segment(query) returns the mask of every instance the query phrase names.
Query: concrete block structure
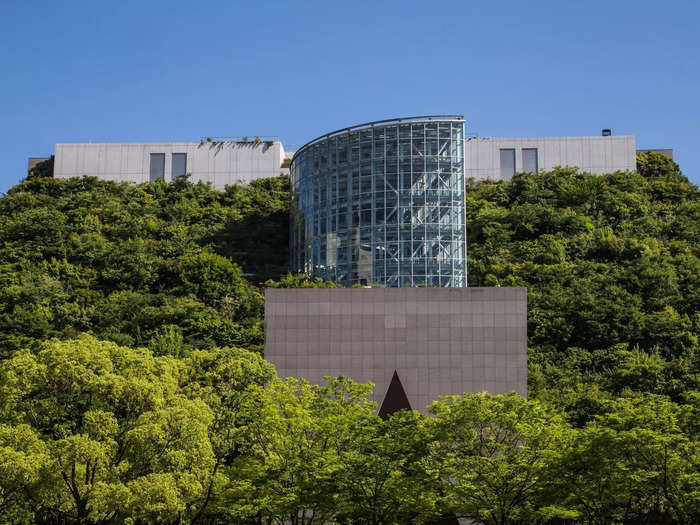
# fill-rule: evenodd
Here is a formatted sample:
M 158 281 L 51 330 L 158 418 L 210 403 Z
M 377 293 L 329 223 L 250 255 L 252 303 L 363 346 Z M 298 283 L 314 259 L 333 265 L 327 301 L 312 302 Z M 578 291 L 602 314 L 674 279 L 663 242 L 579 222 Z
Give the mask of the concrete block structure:
M 621 136 L 603 135 L 584 137 L 514 138 L 485 138 L 475 137 L 466 139 L 464 151 L 465 177 L 477 180 L 509 180 L 516 173 L 546 171 L 558 167 L 575 167 L 582 171 L 597 174 L 602 174 L 636 169 L 635 136 Z
M 240 182 L 249 182 L 257 178 L 274 177 L 290 170 L 281 167 L 285 160 L 285 151 L 280 141 L 254 141 L 177 142 L 155 143 L 103 143 L 55 144 L 54 176 L 59 179 L 87 175 L 115 181 L 139 183 L 152 181 L 162 178 L 169 182 L 179 175 L 190 174 L 192 182 L 210 182 L 215 189 L 223 190 L 225 186 Z
M 276 366 L 280 377 L 301 377 L 318 384 L 326 376 L 345 375 L 359 382 L 372 381 L 375 385 L 373 400 L 386 405 L 386 395 L 395 373 L 412 408 L 422 410 L 441 395 L 487 391 L 494 394 L 515 391 L 525 396 L 527 391 L 527 292 L 525 288 L 385 288 L 265 289 L 265 358 Z

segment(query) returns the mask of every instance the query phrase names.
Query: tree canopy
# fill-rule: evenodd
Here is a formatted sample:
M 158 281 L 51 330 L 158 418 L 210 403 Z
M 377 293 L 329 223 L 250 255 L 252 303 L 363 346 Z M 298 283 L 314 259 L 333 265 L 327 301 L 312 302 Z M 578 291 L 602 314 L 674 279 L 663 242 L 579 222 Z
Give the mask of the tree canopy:
M 0 199 L 0 523 L 160 523 L 313 524 L 326 522 L 372 524 L 431 523 L 460 516 L 486 525 L 700 523 L 700 308 L 700 192 L 669 158 L 650 152 L 638 157 L 638 171 L 594 176 L 566 168 L 538 174 L 517 174 L 510 182 L 469 181 L 466 194 L 470 285 L 528 287 L 529 396 L 470 394 L 439 399 L 424 413 L 401 411 L 383 421 L 368 397 L 373 385 L 360 385 L 345 377 L 329 378 L 321 386 L 279 377 L 262 356 L 264 287 L 331 287 L 335 284 L 286 272 L 290 194 L 288 177 L 265 179 L 219 191 L 187 180 L 130 185 L 87 177 L 57 181 L 44 166 Z
M 256 283 L 284 274 L 287 250 L 289 186 L 288 177 L 255 181 L 219 192 L 202 183 L 193 184 L 182 178 L 171 185 L 162 181 L 134 186 L 87 177 L 64 180 L 35 176 L 14 187 L 0 201 L 0 356 L 7 357 L 15 350 L 32 346 L 51 337 L 71 338 L 85 332 L 128 346 L 148 346 L 158 350 L 175 344 L 180 352 L 226 345 L 241 345 L 261 350 L 263 299 Z

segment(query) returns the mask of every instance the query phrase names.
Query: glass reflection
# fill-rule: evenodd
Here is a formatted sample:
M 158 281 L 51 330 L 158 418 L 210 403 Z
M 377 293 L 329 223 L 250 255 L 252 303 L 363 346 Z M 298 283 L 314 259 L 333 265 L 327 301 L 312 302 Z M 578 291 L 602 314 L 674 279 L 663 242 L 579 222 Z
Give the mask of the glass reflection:
M 464 173 L 463 150 L 464 124 L 462 120 L 448 119 L 395 123 L 352 130 L 310 143 L 296 154 L 290 169 L 294 199 L 291 219 L 291 260 L 293 269 L 349 286 L 355 284 L 368 285 L 376 283 L 388 286 L 425 285 L 466 287 L 466 237 L 464 217 Z

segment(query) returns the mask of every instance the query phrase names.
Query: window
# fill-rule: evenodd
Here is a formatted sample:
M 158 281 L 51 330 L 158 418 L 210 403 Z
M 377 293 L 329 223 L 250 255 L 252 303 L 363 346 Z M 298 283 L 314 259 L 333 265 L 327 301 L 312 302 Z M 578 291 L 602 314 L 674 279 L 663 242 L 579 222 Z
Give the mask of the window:
M 528 173 L 537 173 L 538 171 L 537 152 L 537 148 L 522 148 L 522 171 Z
M 186 174 L 187 160 L 187 153 L 172 153 L 172 180 L 178 177 Z
M 164 178 L 165 162 L 165 153 L 150 153 L 150 181 L 153 182 L 161 178 Z
M 515 149 L 500 149 L 500 175 L 503 180 L 510 180 L 515 173 Z

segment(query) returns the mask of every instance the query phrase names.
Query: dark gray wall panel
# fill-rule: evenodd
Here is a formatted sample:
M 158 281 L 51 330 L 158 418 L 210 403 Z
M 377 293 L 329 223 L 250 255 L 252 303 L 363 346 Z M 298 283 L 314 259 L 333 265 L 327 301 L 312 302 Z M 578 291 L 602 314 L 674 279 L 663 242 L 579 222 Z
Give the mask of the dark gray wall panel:
M 525 396 L 527 389 L 527 292 L 525 288 L 475 288 L 411 288 L 267 289 L 265 304 L 266 340 L 264 357 L 275 365 L 280 376 L 304 377 L 313 382 L 320 382 L 324 376 L 344 374 L 359 382 L 371 381 L 376 384 L 374 398 L 380 404 L 396 369 L 412 407 L 421 409 L 441 395 L 486 391 L 493 393 L 516 391 Z

